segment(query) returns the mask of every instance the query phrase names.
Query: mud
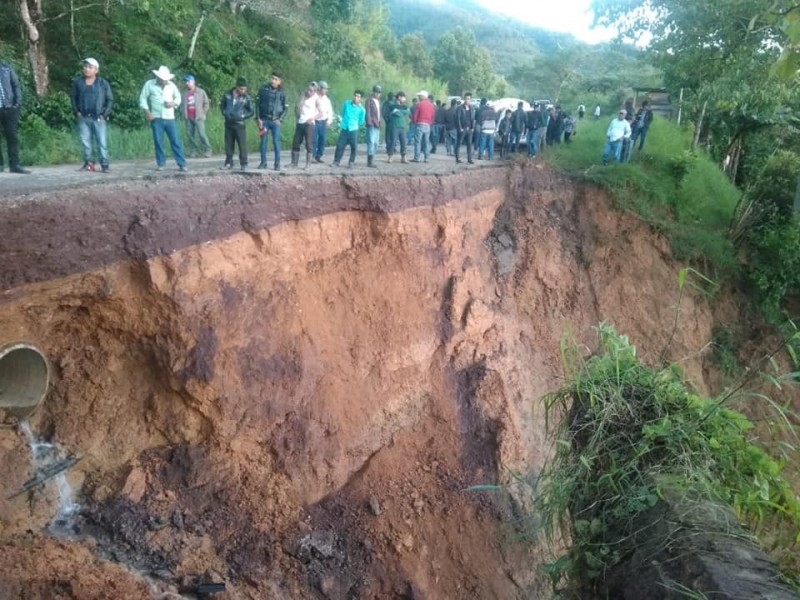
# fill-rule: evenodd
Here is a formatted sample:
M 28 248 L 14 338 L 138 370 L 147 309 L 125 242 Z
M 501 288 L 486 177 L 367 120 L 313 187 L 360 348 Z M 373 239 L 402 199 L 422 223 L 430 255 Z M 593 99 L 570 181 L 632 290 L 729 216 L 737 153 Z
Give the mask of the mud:
M 0 587 L 35 598 L 188 598 L 201 582 L 225 582 L 227 591 L 216 598 L 548 598 L 549 584 L 536 567 L 549 557 L 533 540 L 511 541 L 529 490 L 510 474 L 533 479 L 548 453 L 541 396 L 561 382 L 560 343 L 566 331 L 589 349 L 594 345 L 592 326 L 605 318 L 632 337 L 645 359 L 658 357 L 672 336 L 679 265 L 670 259 L 667 244 L 633 217 L 613 211 L 605 195 L 534 165 L 430 176 L 281 178 L 273 182 L 196 177 L 190 182 L 118 183 L 24 199 L 2 206 L 1 251 L 16 253 L 0 274 L 0 341 L 23 338 L 43 349 L 54 365 L 51 393 L 32 421 L 33 430 L 83 458 L 68 474 L 82 508 L 66 539 L 55 539 L 43 529 L 53 517 L 55 489 L 51 486 L 0 504 L 0 562 L 17 566 L 0 576 Z M 713 321 L 706 299 L 687 293 L 680 302 L 680 326 L 667 350 L 701 388 L 705 385 L 702 355 Z M 21 434 L 0 428 L 3 497 L 31 475 L 28 451 Z M 470 490 L 470 485 L 509 483 L 504 493 Z

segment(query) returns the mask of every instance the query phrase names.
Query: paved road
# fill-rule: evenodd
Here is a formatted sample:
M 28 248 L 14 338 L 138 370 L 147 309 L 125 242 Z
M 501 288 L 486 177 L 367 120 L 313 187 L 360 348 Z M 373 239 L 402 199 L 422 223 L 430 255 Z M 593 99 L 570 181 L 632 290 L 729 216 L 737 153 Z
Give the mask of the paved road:
M 179 172 L 173 160 L 168 158 L 167 166 L 161 171 L 156 171 L 154 160 L 112 161 L 110 173 L 78 171 L 80 164 L 75 164 L 41 167 L 28 167 L 32 174 L 26 175 L 13 174 L 6 171 L 0 173 L 0 198 L 16 197 L 59 189 L 66 189 L 112 182 L 120 182 L 140 180 L 151 181 L 164 178 L 189 177 L 203 175 L 219 174 L 224 160 L 222 154 L 209 158 L 188 159 L 188 173 Z M 443 146 L 439 147 L 439 153 L 431 155 L 429 163 L 400 163 L 399 155 L 395 155 L 393 163 L 387 165 L 385 153 L 381 152 L 376 156 L 376 168 L 367 168 L 365 146 L 360 146 L 354 169 L 332 166 L 333 148 L 326 150 L 325 165 L 311 162 L 307 170 L 302 168 L 305 161 L 305 154 L 301 154 L 300 168 L 290 168 L 290 152 L 282 153 L 282 169 L 279 173 L 272 170 L 260 170 L 255 168 L 260 161 L 258 154 L 250 154 L 248 169 L 243 173 L 237 168 L 226 172 L 236 176 L 261 177 L 271 177 L 293 175 L 354 174 L 370 175 L 383 174 L 445 173 L 491 166 L 498 167 L 506 163 L 499 161 L 475 161 L 475 165 L 467 165 L 464 155 L 462 164 L 456 165 L 454 157 L 445 155 Z M 271 153 L 268 160 L 271 166 L 272 160 Z M 345 159 L 350 154 L 346 150 Z M 238 157 L 233 160 L 238 165 Z

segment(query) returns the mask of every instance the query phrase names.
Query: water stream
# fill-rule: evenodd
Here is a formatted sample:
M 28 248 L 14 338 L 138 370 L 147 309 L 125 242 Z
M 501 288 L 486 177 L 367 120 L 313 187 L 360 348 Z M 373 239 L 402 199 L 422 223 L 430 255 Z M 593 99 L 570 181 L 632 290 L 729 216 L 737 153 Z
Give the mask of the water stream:
M 58 497 L 58 507 L 57 514 L 48 524 L 47 528 L 51 533 L 58 534 L 70 533 L 71 518 L 78 512 L 79 506 L 75 501 L 72 488 L 66 478 L 66 470 L 54 475 L 50 481 L 43 482 L 45 486 L 55 484 Z M 53 466 L 57 462 L 66 458 L 64 451 L 57 445 L 39 440 L 27 420 L 19 421 L 19 428 L 26 436 L 30 450 L 34 472 Z

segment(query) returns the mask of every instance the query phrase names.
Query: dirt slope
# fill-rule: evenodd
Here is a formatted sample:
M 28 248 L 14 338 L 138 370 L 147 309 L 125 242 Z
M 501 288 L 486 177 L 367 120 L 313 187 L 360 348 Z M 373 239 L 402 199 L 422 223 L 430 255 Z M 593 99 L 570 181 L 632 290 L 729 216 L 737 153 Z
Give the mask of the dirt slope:
M 53 540 L 42 530 L 54 516 L 54 485 L 0 504 L 0 564 L 17 565 L 0 575 L 0 598 L 164 598 L 185 596 L 199 582 L 226 582 L 227 592 L 215 598 L 547 598 L 548 585 L 536 568 L 545 558 L 539 548 L 511 542 L 508 524 L 524 501 L 524 489 L 505 495 L 464 490 L 471 485 L 509 480 L 506 468 L 533 477 L 547 454 L 541 396 L 558 385 L 562 372 L 558 346 L 566 330 L 592 347 L 592 325 L 605 318 L 631 337 L 646 358 L 658 356 L 669 337 L 677 296 L 677 265 L 669 257 L 665 242 L 632 218 L 613 211 L 605 195 L 532 166 L 507 169 L 425 178 L 319 178 L 332 213 L 318 208 L 306 183 L 300 216 L 286 196 L 277 203 L 269 187 L 245 188 L 248 208 L 232 208 L 226 183 L 208 182 L 207 195 L 181 222 L 178 189 L 160 188 L 162 206 L 145 221 L 101 216 L 103 244 L 87 241 L 81 259 L 52 252 L 39 270 L 28 262 L 3 280 L 14 283 L 0 297 L 0 342 L 24 339 L 41 346 L 53 363 L 54 379 L 49 398 L 31 422 L 35 432 L 83 458 L 68 474 L 83 510 L 71 525 L 73 538 Z M 711 312 L 702 299 L 688 294 L 681 304 L 681 324 L 669 351 L 703 387 L 700 351 L 710 336 Z M 32 476 L 25 438 L 13 430 L 0 429 L 3 498 Z M 153 197 L 129 185 L 123 206 L 146 205 Z M 32 214 L 44 224 L 47 207 L 32 201 Z M 59 201 L 77 212 L 81 191 Z

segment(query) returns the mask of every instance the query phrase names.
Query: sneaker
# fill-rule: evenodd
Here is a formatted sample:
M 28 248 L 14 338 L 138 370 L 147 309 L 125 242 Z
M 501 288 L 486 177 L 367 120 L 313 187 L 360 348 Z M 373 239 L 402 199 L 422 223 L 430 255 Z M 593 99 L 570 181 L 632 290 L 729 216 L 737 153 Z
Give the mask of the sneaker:
M 336 161 L 334 161 L 330 164 L 333 166 L 338 167 L 340 166 L 340 163 Z
M 354 163 L 350 162 L 351 163 L 348 163 L 347 167 L 348 169 L 352 169 L 354 167 Z
M 321 157 L 314 157 L 314 161 L 321 164 L 323 163 L 323 161 Z
M 80 171 L 94 171 L 95 169 L 95 165 L 93 162 L 85 161 L 83 165 L 79 170 Z
M 240 168 L 241 171 L 246 171 L 247 167 L 247 165 L 241 165 Z
M 466 161 L 469 163 L 467 164 L 474 164 L 474 162 L 475 161 L 471 160 Z
M 225 163 L 221 169 L 224 170 L 229 170 L 233 169 L 233 164 L 231 163 Z
M 278 164 L 277 163 L 274 167 L 274 171 L 280 171 L 280 165 Z
M 18 165 L 10 167 L 9 171 L 10 173 L 23 174 L 30 174 L 30 171 L 25 169 Z
M 101 170 L 102 173 L 107 174 L 110 172 L 110 168 L 109 165 L 102 165 Z
M 159 165 L 158 165 L 155 170 L 158 171 L 163 171 L 164 167 L 165 166 Z
M 260 169 L 267 169 L 267 163 L 265 162 L 260 162 L 257 168 Z
M 181 172 L 187 172 L 188 170 L 188 169 L 185 165 L 181 165 L 178 167 L 178 171 Z

